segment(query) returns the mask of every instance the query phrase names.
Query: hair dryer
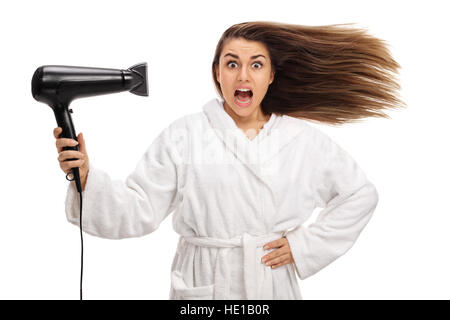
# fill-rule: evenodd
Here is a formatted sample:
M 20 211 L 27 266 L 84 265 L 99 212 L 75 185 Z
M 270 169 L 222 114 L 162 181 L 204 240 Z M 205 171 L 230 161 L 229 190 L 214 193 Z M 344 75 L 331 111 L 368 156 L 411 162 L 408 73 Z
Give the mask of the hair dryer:
M 48 104 L 53 109 L 58 126 L 62 128 L 61 138 L 69 138 L 77 140 L 74 125 L 70 114 L 74 111 L 68 108 L 70 103 L 77 98 L 127 91 L 142 96 L 148 96 L 147 73 L 147 63 L 139 63 L 125 70 L 115 69 L 69 66 L 48 65 L 39 67 L 35 72 L 32 78 L 32 94 L 35 100 Z M 67 178 L 70 172 L 66 175 L 66 179 L 71 181 L 75 180 L 78 193 L 82 192 L 79 169 L 78 167 L 72 169 L 73 180 Z M 74 147 L 64 147 L 64 150 L 79 150 L 78 145 Z
M 61 138 L 69 138 L 77 140 L 75 130 L 70 113 L 74 112 L 68 108 L 70 103 L 77 98 L 127 91 L 139 95 L 148 96 L 147 75 L 147 63 L 141 63 L 133 66 L 126 70 L 70 66 L 63 66 L 51 65 L 39 67 L 35 72 L 32 78 L 32 94 L 35 100 L 48 104 L 53 109 L 58 126 L 62 128 Z M 81 246 L 81 267 L 80 290 L 80 298 L 82 301 L 83 255 L 82 216 L 82 189 L 80 177 L 79 168 L 77 167 L 71 170 L 74 179 L 68 179 L 69 172 L 66 176 L 67 180 L 71 181 L 75 180 L 77 190 L 80 195 L 80 224 Z M 63 150 L 79 150 L 78 145 L 73 147 L 64 147 Z

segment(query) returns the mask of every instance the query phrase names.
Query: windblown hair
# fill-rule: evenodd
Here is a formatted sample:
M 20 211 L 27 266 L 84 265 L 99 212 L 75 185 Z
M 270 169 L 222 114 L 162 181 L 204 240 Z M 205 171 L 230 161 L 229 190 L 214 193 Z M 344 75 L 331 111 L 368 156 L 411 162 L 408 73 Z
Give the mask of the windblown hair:
M 226 41 L 238 38 L 243 38 L 249 41 L 258 41 L 265 45 L 270 55 L 272 71 L 275 71 L 274 79 L 261 103 L 261 107 L 264 114 L 276 113 L 337 125 L 349 122 L 358 122 L 360 118 L 370 117 L 391 118 L 382 110 L 403 107 L 407 105 L 397 97 L 397 90 L 401 88 L 395 77 L 400 66 L 392 57 L 384 41 L 367 34 L 364 29 L 345 27 L 346 24 L 339 24 L 320 26 L 305 26 L 273 22 L 257 21 L 235 24 L 224 32 L 217 45 L 212 65 L 212 75 L 218 93 L 223 97 L 220 85 L 216 78 L 215 70 L 219 63 L 219 59 Z

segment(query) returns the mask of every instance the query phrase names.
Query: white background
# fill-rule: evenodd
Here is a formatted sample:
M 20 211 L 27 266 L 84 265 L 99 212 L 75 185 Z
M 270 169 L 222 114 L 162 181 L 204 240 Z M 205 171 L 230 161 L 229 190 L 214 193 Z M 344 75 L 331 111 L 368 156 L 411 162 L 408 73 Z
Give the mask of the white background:
M 50 64 L 73 65 L 125 69 L 139 62 L 148 62 L 149 97 L 140 97 L 126 92 L 76 100 L 71 104 L 76 131 L 84 133 L 90 158 L 93 164 L 109 173 L 112 178 L 124 180 L 131 173 L 141 156 L 159 132 L 177 118 L 199 111 L 205 103 L 216 96 L 210 69 L 216 45 L 223 32 L 234 23 L 261 20 L 311 25 L 353 22 L 389 43 L 392 55 L 400 64 L 401 94 L 409 109 L 389 112 L 391 119 L 368 119 L 363 123 L 336 128 L 323 125 L 319 126 L 352 155 L 378 189 L 380 200 L 374 215 L 356 243 L 347 253 L 313 276 L 299 283 L 303 299 L 449 299 L 450 275 L 450 231 L 448 149 L 449 86 L 448 11 L 444 10 L 444 1 L 203 1 L 108 1 L 20 1 L 0 3 L 1 56 L 0 83 L 1 110 L 0 123 L 1 150 L 0 209 L 0 299 L 79 299 L 81 232 L 65 218 L 64 203 L 68 183 L 58 164 L 53 129 L 56 123 L 52 109 L 31 97 L 31 77 L 38 66 Z M 84 299 L 168 299 L 170 284 L 170 269 L 178 237 L 172 228 L 170 215 L 154 233 L 136 239 L 108 240 L 84 234 Z

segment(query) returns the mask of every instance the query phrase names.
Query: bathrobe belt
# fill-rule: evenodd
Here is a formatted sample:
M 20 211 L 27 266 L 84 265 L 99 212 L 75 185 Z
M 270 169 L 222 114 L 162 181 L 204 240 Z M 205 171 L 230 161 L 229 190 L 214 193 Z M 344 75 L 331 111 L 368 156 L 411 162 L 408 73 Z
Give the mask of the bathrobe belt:
M 230 261 L 227 256 L 231 248 L 238 247 L 243 247 L 244 265 L 244 280 L 246 296 L 247 300 L 255 300 L 260 299 L 273 300 L 272 269 L 261 262 L 261 256 L 256 256 L 256 251 L 257 247 L 262 247 L 267 243 L 281 238 L 285 233 L 272 233 L 258 236 L 254 236 L 244 233 L 244 235 L 229 239 L 225 239 L 206 237 L 182 237 L 185 241 L 198 246 L 219 248 L 216 263 L 214 275 L 215 279 L 214 299 L 219 300 L 225 300 L 230 299 Z

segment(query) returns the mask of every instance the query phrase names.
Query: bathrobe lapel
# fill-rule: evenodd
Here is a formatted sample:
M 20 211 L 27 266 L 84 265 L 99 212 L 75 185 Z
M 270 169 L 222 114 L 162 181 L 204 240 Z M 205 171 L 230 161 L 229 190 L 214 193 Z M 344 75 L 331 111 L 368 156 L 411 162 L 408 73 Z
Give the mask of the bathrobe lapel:
M 222 98 L 215 98 L 204 105 L 203 109 L 208 119 L 211 126 L 217 135 L 223 142 L 229 151 L 233 153 L 238 160 L 248 167 L 250 171 L 264 183 L 266 183 L 261 167 L 279 153 L 281 149 L 294 139 L 302 130 L 303 126 L 284 115 L 279 117 L 273 112 L 269 120 L 264 126 L 257 136 L 250 140 L 236 124 L 224 109 Z
M 270 178 L 283 179 L 283 177 L 278 176 L 278 167 L 284 165 L 277 157 L 282 148 L 287 146 L 304 128 L 301 122 L 285 115 L 279 116 L 273 113 L 268 121 L 260 131 L 257 136 L 250 140 L 225 110 L 223 106 L 224 100 L 221 98 L 214 98 L 204 105 L 203 110 L 207 117 L 210 125 L 216 134 L 230 152 L 242 163 L 248 168 L 250 172 L 260 180 L 265 187 L 268 195 L 271 199 L 265 203 L 265 209 L 270 211 L 265 214 L 267 232 L 269 232 L 276 214 L 276 203 L 274 194 L 271 187 Z

